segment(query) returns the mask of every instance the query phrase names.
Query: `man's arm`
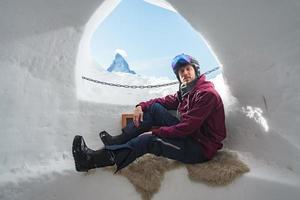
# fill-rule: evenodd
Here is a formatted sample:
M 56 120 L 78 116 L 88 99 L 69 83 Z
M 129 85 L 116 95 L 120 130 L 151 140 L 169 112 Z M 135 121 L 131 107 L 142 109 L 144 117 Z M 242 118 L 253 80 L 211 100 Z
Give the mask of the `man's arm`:
M 153 134 L 158 136 L 165 137 L 182 137 L 193 133 L 201 127 L 203 123 L 206 119 L 211 113 L 217 105 L 217 98 L 213 93 L 207 92 L 200 92 L 197 97 L 197 99 L 193 108 L 186 113 L 182 115 L 182 118 L 179 124 L 167 127 L 160 127 L 159 129 L 153 130 Z
M 155 98 L 148 101 L 142 102 L 141 102 L 136 106 L 141 106 L 143 111 L 145 112 L 153 103 L 159 103 L 168 109 L 175 110 L 176 110 L 179 103 L 178 98 L 177 99 L 178 94 L 176 93 L 173 95 L 168 95 L 164 97 L 160 98 Z
M 144 112 L 154 103 L 159 103 L 166 107 L 168 109 L 177 109 L 178 104 L 179 102 L 177 98 L 177 94 L 173 94 L 175 95 L 170 95 L 164 96 L 166 97 L 152 99 L 148 101 L 139 103 L 135 108 L 134 111 L 133 122 L 136 127 L 139 127 L 141 121 L 143 121 L 143 112 Z

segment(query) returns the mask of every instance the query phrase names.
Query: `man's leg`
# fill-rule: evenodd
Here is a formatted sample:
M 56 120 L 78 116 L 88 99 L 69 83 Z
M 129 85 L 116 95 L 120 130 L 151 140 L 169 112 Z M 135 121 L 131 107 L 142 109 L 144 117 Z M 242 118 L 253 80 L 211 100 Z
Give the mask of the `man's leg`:
M 101 167 L 110 166 L 115 164 L 114 159 L 114 155 L 111 151 L 103 149 L 97 150 L 93 150 L 87 147 L 87 146 L 82 136 L 78 135 L 77 134 L 74 138 L 72 147 L 72 151 L 74 159 L 75 165 L 76 170 L 80 172 L 87 171 L 90 169 Z
M 157 156 L 161 156 L 175 160 L 185 163 L 199 163 L 207 161 L 202 152 L 200 145 L 190 137 L 178 138 L 160 138 L 156 136 L 150 134 L 146 134 L 137 137 L 124 144 L 118 145 L 105 146 L 104 148 L 96 151 L 89 149 L 81 136 L 75 136 L 73 143 L 73 153 L 76 169 L 78 171 L 88 171 L 89 169 L 102 167 L 109 166 L 116 164 L 117 166 L 117 171 L 127 166 L 131 163 L 137 158 L 147 153 L 153 154 Z
M 158 103 L 153 103 L 144 114 L 143 121 L 141 122 L 139 127 L 136 127 L 133 122 L 130 122 L 126 127 L 122 129 L 122 134 L 117 136 L 110 136 L 107 132 L 103 131 L 99 134 L 101 139 L 105 145 L 122 144 L 123 144 L 143 133 L 150 130 L 152 126 L 171 126 L 176 124 L 180 122 L 179 121 L 176 117 L 169 113 L 167 109 L 165 107 Z
M 72 151 L 75 164 L 76 171 L 81 172 L 86 172 L 91 169 L 109 166 L 115 165 L 116 164 L 118 168 L 117 171 L 121 168 L 123 168 L 124 163 L 126 164 L 128 160 L 132 160 L 135 156 L 134 152 L 131 146 L 127 144 L 120 145 L 116 145 L 108 146 L 110 148 L 104 148 L 97 150 L 93 150 L 87 147 L 83 137 L 79 135 L 76 135 L 73 140 Z
M 122 128 L 122 134 L 118 136 L 110 136 L 108 133 L 104 138 L 100 137 L 105 145 L 112 145 L 105 148 L 95 151 L 88 148 L 86 145 L 82 136 L 75 136 L 73 143 L 73 154 L 77 171 L 86 171 L 93 168 L 102 167 L 117 164 L 118 168 L 122 168 L 128 165 L 128 161 L 136 159 L 136 151 L 133 144 L 137 142 L 127 143 L 127 142 L 141 134 L 145 132 L 150 130 L 152 126 L 170 126 L 179 123 L 179 120 L 168 112 L 169 111 L 160 104 L 156 103 L 151 105 L 148 111 L 144 112 L 144 118 L 139 127 L 134 126 L 133 122 L 128 124 L 123 130 Z
M 116 164 L 119 170 L 125 167 L 131 163 L 137 158 L 147 153 L 153 154 L 157 156 L 162 156 L 171 159 L 179 161 L 184 163 L 188 163 L 192 164 L 195 163 L 199 163 L 207 161 L 203 154 L 200 144 L 190 137 L 176 138 L 162 138 L 149 134 L 145 134 L 147 135 L 142 135 L 132 139 L 128 143 L 121 145 L 117 145 L 107 146 L 104 148 L 115 152 L 119 151 L 120 152 L 126 152 L 121 160 L 116 159 Z

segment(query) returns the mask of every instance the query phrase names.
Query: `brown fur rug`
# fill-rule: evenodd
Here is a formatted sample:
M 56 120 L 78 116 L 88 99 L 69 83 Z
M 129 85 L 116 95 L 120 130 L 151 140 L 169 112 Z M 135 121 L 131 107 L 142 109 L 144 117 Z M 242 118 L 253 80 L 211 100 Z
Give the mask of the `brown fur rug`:
M 117 174 L 124 176 L 133 184 L 136 189 L 141 195 L 143 200 L 150 200 L 155 193 L 159 191 L 165 172 L 176 168 L 185 166 L 188 172 L 189 178 L 193 181 L 205 183 L 211 186 L 219 186 L 226 185 L 230 183 L 237 177 L 249 171 L 249 168 L 238 158 L 237 154 L 232 152 L 226 151 L 220 151 L 213 159 L 207 162 L 199 164 L 183 164 L 179 162 L 164 158 L 148 154 L 141 157 L 127 167 L 123 169 L 119 172 Z M 111 171 L 115 171 L 115 167 L 108 167 L 104 169 Z

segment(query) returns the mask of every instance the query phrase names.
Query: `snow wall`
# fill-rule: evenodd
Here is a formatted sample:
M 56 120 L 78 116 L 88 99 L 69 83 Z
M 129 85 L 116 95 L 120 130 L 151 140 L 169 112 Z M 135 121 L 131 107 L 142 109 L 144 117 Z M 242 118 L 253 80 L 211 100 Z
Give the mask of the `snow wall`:
M 79 76 L 82 65 L 91 65 L 85 41 L 89 39 L 94 28 L 120 1 L 90 0 L 86 1 L 72 0 L 26 0 L 5 0 L 0 2 L 0 95 L 0 118 L 1 135 L 0 146 L 0 199 L 82 199 L 88 192 L 90 199 L 99 199 L 98 192 L 112 199 L 120 198 L 125 196 L 129 199 L 140 199 L 127 180 L 98 170 L 94 176 L 86 177 L 74 172 L 71 154 L 71 143 L 75 134 L 83 135 L 91 147 L 99 148 L 98 132 L 103 129 L 115 133 L 119 132 L 120 112 L 130 112 L 134 105 L 114 105 L 82 100 L 78 94 L 80 89 Z M 300 137 L 298 133 L 300 121 L 300 88 L 297 83 L 300 73 L 299 65 L 300 61 L 300 4 L 298 0 L 278 1 L 267 0 L 191 1 L 169 0 L 169 2 L 207 41 L 223 66 L 224 78 L 232 95 L 238 100 L 227 112 L 228 137 L 224 144 L 227 148 L 237 151 L 251 167 L 252 171 L 229 187 L 214 189 L 190 182 L 186 177 L 186 172 L 179 170 L 168 174 L 160 191 L 153 199 L 164 199 L 168 198 L 179 199 L 186 197 L 193 199 L 200 196 L 215 199 L 229 198 L 234 199 L 283 199 L 299 199 L 300 145 Z M 111 186 L 118 187 L 118 193 L 114 192 Z M 137 91 L 136 100 L 140 97 Z M 267 128 L 261 124 L 267 124 Z

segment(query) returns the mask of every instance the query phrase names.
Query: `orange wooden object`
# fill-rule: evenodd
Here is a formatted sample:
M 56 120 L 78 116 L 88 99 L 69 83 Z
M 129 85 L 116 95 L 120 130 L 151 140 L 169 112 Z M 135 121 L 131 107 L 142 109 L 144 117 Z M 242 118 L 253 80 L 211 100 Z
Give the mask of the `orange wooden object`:
M 122 113 L 122 128 L 123 128 L 129 123 L 133 121 L 133 113 Z M 151 130 L 159 128 L 159 126 L 153 126 L 151 129 Z
M 122 128 L 124 128 L 129 122 L 133 121 L 133 113 L 123 113 L 122 116 Z

